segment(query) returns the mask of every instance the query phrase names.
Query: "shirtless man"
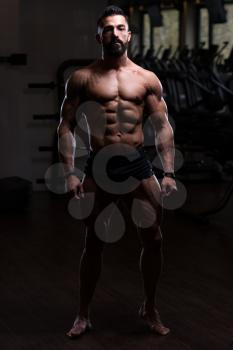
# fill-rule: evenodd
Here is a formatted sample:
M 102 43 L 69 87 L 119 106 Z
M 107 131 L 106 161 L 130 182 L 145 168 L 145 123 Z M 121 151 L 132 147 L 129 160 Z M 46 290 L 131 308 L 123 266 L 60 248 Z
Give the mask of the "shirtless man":
M 173 132 L 168 119 L 166 104 L 162 96 L 162 88 L 160 82 L 153 72 L 148 71 L 133 63 L 127 56 L 127 49 L 131 36 L 128 26 L 127 18 L 121 9 L 115 6 L 107 6 L 97 23 L 97 33 L 96 38 L 102 49 L 102 59 L 96 61 L 85 68 L 75 71 L 70 77 L 66 85 L 66 93 L 61 110 L 61 119 L 58 129 L 59 140 L 66 140 L 66 154 L 60 152 L 61 159 L 64 164 L 68 190 L 81 199 L 88 192 L 95 193 L 95 201 L 94 208 L 89 216 L 85 221 L 86 227 L 86 235 L 85 246 L 80 263 L 80 293 L 78 314 L 71 329 L 67 334 L 71 338 L 77 337 L 91 328 L 90 315 L 90 305 L 98 279 L 100 275 L 104 242 L 97 236 L 95 223 L 98 216 L 114 198 L 120 198 L 132 205 L 133 200 L 138 199 L 139 207 L 138 215 L 145 221 L 155 218 L 150 225 L 145 224 L 140 226 L 140 237 L 142 244 L 142 250 L 140 260 L 140 269 L 142 273 L 144 292 L 144 301 L 140 308 L 139 313 L 152 331 L 161 335 L 169 334 L 169 328 L 165 327 L 161 321 L 155 302 L 155 292 L 161 269 L 162 261 L 161 245 L 162 237 L 160 228 L 162 199 L 177 189 L 174 177 L 174 145 Z M 74 165 L 72 135 L 77 125 L 77 109 L 89 101 L 96 104 L 96 113 L 85 113 L 89 129 L 91 152 L 87 164 L 84 179 L 80 179 L 74 171 Z M 144 138 L 142 126 L 144 112 L 151 121 L 155 131 L 155 143 L 161 159 L 164 171 L 164 176 L 160 185 L 152 171 L 152 167 L 144 153 L 143 146 Z M 110 150 L 107 156 L 112 152 L 113 160 L 110 166 L 108 174 L 111 178 L 106 188 L 107 181 L 101 181 L 101 170 L 106 177 L 105 164 L 98 156 L 105 149 Z M 121 183 L 127 184 L 122 191 Z M 130 177 L 136 180 L 127 182 Z M 101 161 L 94 163 L 97 158 Z

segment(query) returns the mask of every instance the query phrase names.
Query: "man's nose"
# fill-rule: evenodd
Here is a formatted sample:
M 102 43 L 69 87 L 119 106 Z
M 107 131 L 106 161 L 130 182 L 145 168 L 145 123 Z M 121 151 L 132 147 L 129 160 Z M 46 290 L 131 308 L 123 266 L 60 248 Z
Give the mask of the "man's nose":
M 117 28 L 114 28 L 113 31 L 113 35 L 116 37 L 118 37 L 118 33 Z

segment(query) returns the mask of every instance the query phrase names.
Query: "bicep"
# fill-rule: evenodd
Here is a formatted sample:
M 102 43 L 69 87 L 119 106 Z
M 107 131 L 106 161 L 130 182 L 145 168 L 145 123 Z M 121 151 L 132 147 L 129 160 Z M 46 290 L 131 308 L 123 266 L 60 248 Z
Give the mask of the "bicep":
M 60 124 L 65 125 L 66 125 L 71 129 L 75 128 L 76 122 L 76 113 L 78 108 L 81 103 L 81 99 L 82 83 L 75 75 L 72 75 L 68 80 L 66 84 L 65 92 L 65 96 L 61 107 L 60 116 Z
M 168 115 L 167 106 L 163 97 L 162 96 L 155 93 L 152 93 L 147 96 L 146 103 L 146 109 L 147 115 L 150 119 L 152 123 L 152 124 L 157 131 L 165 126 L 168 122 Z
M 65 124 L 69 126 L 70 128 L 74 128 L 76 123 L 76 109 L 78 108 L 78 104 L 75 104 L 75 106 L 72 100 L 72 102 L 70 101 L 65 97 L 62 104 L 61 108 L 60 119 L 60 124 Z

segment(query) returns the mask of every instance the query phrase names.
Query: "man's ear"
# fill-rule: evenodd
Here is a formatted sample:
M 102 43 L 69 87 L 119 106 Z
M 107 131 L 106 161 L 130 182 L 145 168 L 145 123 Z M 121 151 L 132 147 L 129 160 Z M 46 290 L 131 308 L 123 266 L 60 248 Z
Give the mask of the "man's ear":
M 96 35 L 96 39 L 99 44 L 101 44 L 101 38 L 98 32 Z
M 130 31 L 128 31 L 128 42 L 130 42 L 132 36 L 132 32 Z

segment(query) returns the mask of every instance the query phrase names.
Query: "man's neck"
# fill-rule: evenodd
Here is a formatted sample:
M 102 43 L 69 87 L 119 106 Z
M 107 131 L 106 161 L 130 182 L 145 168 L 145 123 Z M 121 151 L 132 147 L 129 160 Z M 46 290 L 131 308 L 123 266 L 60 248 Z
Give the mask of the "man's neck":
M 104 54 L 102 58 L 102 61 L 105 67 L 109 69 L 118 69 L 127 65 L 128 63 L 128 58 L 126 53 L 119 57 L 115 57 Z

